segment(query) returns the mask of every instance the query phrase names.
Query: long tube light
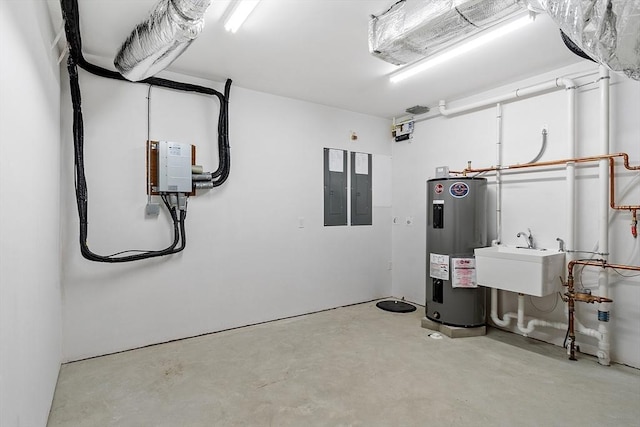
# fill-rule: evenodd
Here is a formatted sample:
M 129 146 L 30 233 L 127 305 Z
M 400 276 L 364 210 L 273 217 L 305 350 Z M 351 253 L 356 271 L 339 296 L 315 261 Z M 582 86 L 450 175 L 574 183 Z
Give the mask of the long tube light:
M 224 26 L 225 30 L 235 33 L 238 30 L 258 4 L 260 0 L 240 0 L 236 2 L 235 7 L 231 13 L 225 21 Z
M 435 56 L 427 58 L 412 65 L 403 68 L 390 76 L 391 83 L 396 83 L 406 79 L 435 66 L 473 50 L 494 40 L 510 33 L 533 21 L 531 17 L 527 15 L 510 22 L 505 25 L 499 26 L 494 29 L 487 30 L 485 33 L 462 44 Z

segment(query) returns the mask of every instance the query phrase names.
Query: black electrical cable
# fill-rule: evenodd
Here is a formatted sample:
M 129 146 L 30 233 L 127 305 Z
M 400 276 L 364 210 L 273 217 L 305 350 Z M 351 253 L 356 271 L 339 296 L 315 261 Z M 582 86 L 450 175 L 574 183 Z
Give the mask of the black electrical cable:
M 569 326 L 566 331 L 566 332 L 563 343 L 563 348 L 567 348 L 567 342 L 569 334 L 570 330 L 569 332 Z
M 221 103 L 220 108 L 220 112 L 218 124 L 218 128 L 219 142 L 218 146 L 219 162 L 217 170 L 212 173 L 214 187 L 219 186 L 227 180 L 230 170 L 230 149 L 228 135 L 228 101 L 231 83 L 231 80 L 228 79 L 225 84 L 224 93 L 223 97 L 226 101 Z
M 68 63 L 68 70 L 70 78 L 71 99 L 73 108 L 74 163 L 76 197 L 78 208 L 80 230 L 79 240 L 82 256 L 93 261 L 113 263 L 134 261 L 167 255 L 183 249 L 175 250 L 180 238 L 179 222 L 174 208 L 164 201 L 172 218 L 174 229 L 174 238 L 172 244 L 163 250 L 146 252 L 125 256 L 104 256 L 96 254 L 89 249 L 87 244 L 88 226 L 88 195 L 86 178 L 84 168 L 84 161 L 83 150 L 84 136 L 83 117 L 81 107 L 81 94 L 79 84 L 77 65 L 73 56 L 69 54 Z
M 117 256 L 125 253 L 138 251 L 124 251 L 105 256 L 93 253 L 87 246 L 88 224 L 88 194 L 84 163 L 84 130 L 81 103 L 81 94 L 78 75 L 78 66 L 91 73 L 103 77 L 124 81 L 128 81 L 118 73 L 87 62 L 83 56 L 77 0 L 61 0 L 62 13 L 65 24 L 65 32 L 69 48 L 68 67 L 73 113 L 74 166 L 75 189 L 80 231 L 79 238 L 82 256 L 92 261 L 112 263 L 127 262 L 174 254 L 183 250 L 186 246 L 186 232 L 185 228 L 186 210 L 181 210 L 178 219 L 177 207 L 170 204 L 165 195 L 161 197 L 172 219 L 174 239 L 170 246 L 164 249 L 155 251 L 141 251 L 135 255 Z M 218 168 L 213 174 L 213 183 L 215 188 L 227 180 L 230 170 L 230 150 L 228 138 L 228 103 L 231 80 L 226 80 L 224 94 L 211 88 L 152 77 L 136 83 L 147 84 L 182 91 L 193 92 L 216 96 L 220 102 L 220 109 L 218 123 L 218 143 L 219 163 Z

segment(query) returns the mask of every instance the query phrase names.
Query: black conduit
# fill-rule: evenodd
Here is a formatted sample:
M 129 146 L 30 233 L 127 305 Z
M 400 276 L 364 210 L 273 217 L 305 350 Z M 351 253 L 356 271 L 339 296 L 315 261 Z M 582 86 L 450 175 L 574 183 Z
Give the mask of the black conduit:
M 83 56 L 77 0 L 61 0 L 61 6 L 69 52 L 67 67 L 69 75 L 73 113 L 74 166 L 75 178 L 75 188 L 80 230 L 79 240 L 82 256 L 92 261 L 112 263 L 127 262 L 174 254 L 183 250 L 186 245 L 185 222 L 187 210 L 180 210 L 169 202 L 168 196 L 163 195 L 162 199 L 171 217 L 173 224 L 173 242 L 165 249 L 154 251 L 125 251 L 110 255 L 98 255 L 91 251 L 87 246 L 88 224 L 88 195 L 83 156 L 84 136 L 83 116 L 81 106 L 81 94 L 78 75 L 78 66 L 91 73 L 103 77 L 125 81 L 129 81 L 116 72 L 87 62 Z M 211 174 L 214 187 L 220 186 L 227 180 L 230 170 L 230 150 L 228 136 L 228 102 L 231 82 L 230 78 L 226 82 L 223 94 L 211 88 L 159 78 L 151 77 L 136 83 L 146 84 L 180 91 L 193 92 L 215 96 L 220 100 L 220 109 L 218 123 L 218 144 L 219 164 L 217 170 Z M 130 252 L 137 252 L 131 255 L 122 255 Z

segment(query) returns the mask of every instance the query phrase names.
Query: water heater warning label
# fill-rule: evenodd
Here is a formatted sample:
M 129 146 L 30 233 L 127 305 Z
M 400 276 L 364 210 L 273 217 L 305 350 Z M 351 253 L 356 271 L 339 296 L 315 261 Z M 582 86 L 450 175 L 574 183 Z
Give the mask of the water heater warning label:
M 430 277 L 445 280 L 449 280 L 449 257 L 450 256 L 432 253 L 430 255 Z
M 452 288 L 477 288 L 475 260 L 474 258 L 451 258 L 453 268 L 452 277 Z
M 443 184 L 439 183 L 435 185 L 434 190 L 436 194 L 441 194 L 443 192 L 444 188 Z
M 462 182 L 455 182 L 450 186 L 449 191 L 450 195 L 455 198 L 462 198 L 467 196 L 469 192 L 469 187 L 466 183 Z

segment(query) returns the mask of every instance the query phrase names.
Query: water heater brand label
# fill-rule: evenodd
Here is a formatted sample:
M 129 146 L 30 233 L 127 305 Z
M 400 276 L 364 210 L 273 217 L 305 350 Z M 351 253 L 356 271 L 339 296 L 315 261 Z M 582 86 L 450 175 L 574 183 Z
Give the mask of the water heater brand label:
M 435 185 L 434 190 L 436 194 L 440 194 L 444 191 L 444 187 L 443 184 L 439 183 Z
M 467 196 L 469 192 L 469 187 L 466 183 L 462 182 L 455 182 L 450 186 L 449 191 L 450 195 L 455 198 L 463 198 Z

